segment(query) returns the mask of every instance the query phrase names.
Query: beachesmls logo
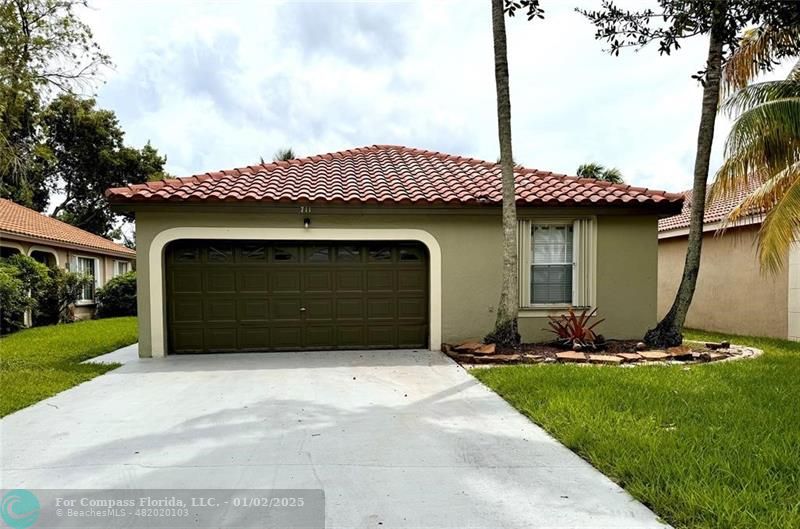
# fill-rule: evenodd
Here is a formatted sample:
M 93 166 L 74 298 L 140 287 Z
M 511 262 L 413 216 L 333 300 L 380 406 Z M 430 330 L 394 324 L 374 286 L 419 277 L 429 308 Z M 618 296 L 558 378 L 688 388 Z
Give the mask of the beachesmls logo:
M 2 502 L 2 520 L 12 529 L 25 529 L 32 526 L 38 518 L 40 513 L 40 505 L 36 496 L 28 490 L 22 489 L 15 489 L 7 492 L 3 495 Z

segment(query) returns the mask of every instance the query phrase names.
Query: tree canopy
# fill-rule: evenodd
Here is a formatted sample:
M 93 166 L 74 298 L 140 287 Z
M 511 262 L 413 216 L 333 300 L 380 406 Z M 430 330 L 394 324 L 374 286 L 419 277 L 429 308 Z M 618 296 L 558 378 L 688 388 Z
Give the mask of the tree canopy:
M 601 164 L 593 162 L 582 164 L 577 168 L 577 175 L 586 178 L 591 178 L 618 184 L 624 183 L 621 172 L 618 168 L 607 168 Z

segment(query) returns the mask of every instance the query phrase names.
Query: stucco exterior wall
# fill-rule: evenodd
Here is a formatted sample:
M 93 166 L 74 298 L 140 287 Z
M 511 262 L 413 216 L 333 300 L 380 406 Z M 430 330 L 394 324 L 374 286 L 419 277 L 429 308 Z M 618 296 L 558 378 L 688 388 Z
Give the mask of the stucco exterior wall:
M 715 237 L 712 231 L 704 236 L 701 262 L 696 291 L 685 324 L 690 327 L 729 333 L 774 337 L 786 339 L 788 335 L 788 272 L 786 267 L 776 276 L 761 274 L 756 255 L 756 240 L 757 226 L 746 226 L 730 230 L 720 237 Z M 668 311 L 673 301 L 683 270 L 687 241 L 687 236 L 660 239 L 658 251 L 658 313 L 660 318 Z
M 136 212 L 138 254 L 137 261 L 140 345 L 140 355 L 150 356 L 152 349 L 150 307 L 150 249 L 155 237 L 166 229 L 186 227 L 269 228 L 301 228 L 304 216 L 311 217 L 313 232 L 323 241 L 326 229 L 408 229 L 425 230 L 435 238 L 441 249 L 442 260 L 441 295 L 442 341 L 449 342 L 484 336 L 493 326 L 501 279 L 501 219 L 498 211 L 476 212 L 433 210 L 424 212 L 350 209 L 301 215 L 292 209 L 273 210 L 264 207 L 246 206 L 229 207 L 222 206 L 215 208 L 146 208 Z M 600 216 L 598 220 L 598 270 L 597 299 L 601 314 L 607 320 L 599 330 L 609 337 L 631 338 L 641 336 L 647 327 L 656 322 L 657 218 L 653 215 Z M 541 340 L 548 335 L 540 329 L 546 326 L 546 317 L 522 317 L 519 328 L 526 341 Z M 162 254 L 156 262 L 164 263 Z M 572 209 L 574 215 L 583 214 Z M 526 213 L 544 215 L 534 211 Z

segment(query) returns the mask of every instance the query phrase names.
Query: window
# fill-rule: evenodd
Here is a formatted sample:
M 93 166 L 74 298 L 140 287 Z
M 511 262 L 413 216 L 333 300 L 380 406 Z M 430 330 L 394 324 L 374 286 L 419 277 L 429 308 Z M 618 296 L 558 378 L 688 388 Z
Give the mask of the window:
M 573 229 L 571 225 L 545 225 L 533 224 L 532 229 L 531 288 L 531 300 L 533 304 L 568 304 L 572 302 L 573 242 Z
M 573 306 L 578 307 L 595 306 L 595 270 L 596 236 L 595 222 L 593 218 L 564 220 L 534 220 L 524 219 L 519 221 L 520 305 L 524 308 L 541 308 Z
M 126 261 L 122 261 L 116 260 L 114 263 L 114 277 L 126 274 L 130 271 L 130 262 Z
M 77 257 L 76 263 L 77 263 L 76 271 L 81 274 L 92 276 L 93 281 L 85 285 L 83 288 L 80 301 L 94 301 L 94 295 L 97 281 L 96 266 L 96 261 L 94 258 L 84 257 Z

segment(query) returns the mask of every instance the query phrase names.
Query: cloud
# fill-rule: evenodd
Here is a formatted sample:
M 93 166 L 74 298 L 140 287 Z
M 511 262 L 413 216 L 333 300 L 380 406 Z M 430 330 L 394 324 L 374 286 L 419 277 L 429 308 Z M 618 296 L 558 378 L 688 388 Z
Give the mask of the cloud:
M 168 171 L 180 175 L 251 164 L 284 146 L 306 155 L 377 143 L 394 143 L 495 160 L 497 145 L 491 24 L 488 2 L 426 1 L 396 3 L 290 2 L 155 3 L 117 0 L 97 4 L 86 15 L 99 41 L 118 65 L 97 93 L 100 104 L 117 112 L 130 142 L 142 144 L 149 139 L 168 156 Z M 674 56 L 662 57 L 653 49 L 611 57 L 604 53 L 591 25 L 565 2 L 552 2 L 543 21 L 529 22 L 519 16 L 508 23 L 515 158 L 527 166 L 573 174 L 580 162 L 595 161 L 620 168 L 629 182 L 653 188 L 684 189 L 690 186 L 702 89 L 690 76 L 704 64 L 706 41 L 701 37 L 688 42 Z M 728 123 L 720 118 L 713 163 L 718 164 Z

